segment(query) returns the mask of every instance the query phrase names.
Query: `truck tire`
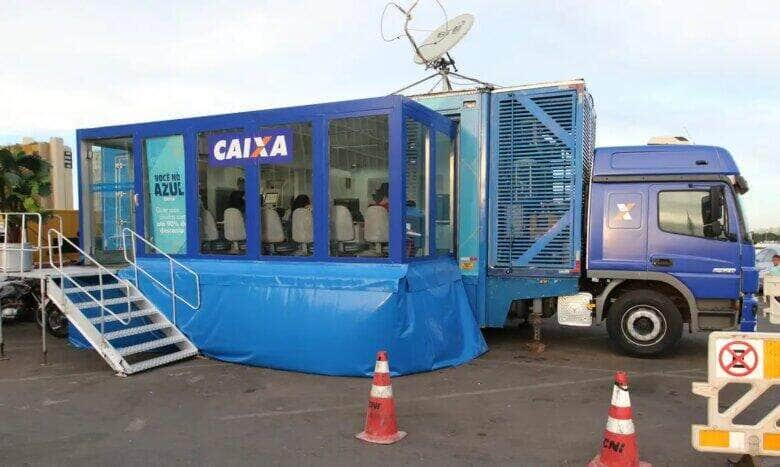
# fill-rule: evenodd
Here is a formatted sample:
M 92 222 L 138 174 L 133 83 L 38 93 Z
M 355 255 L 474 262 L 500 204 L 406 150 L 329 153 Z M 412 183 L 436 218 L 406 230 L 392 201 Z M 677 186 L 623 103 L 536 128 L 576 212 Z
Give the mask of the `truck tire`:
M 682 317 L 674 302 L 662 293 L 647 289 L 641 289 L 624 293 L 610 306 L 607 318 L 607 329 L 611 340 L 626 354 L 639 357 L 653 357 L 665 354 L 673 350 L 679 342 L 683 328 Z

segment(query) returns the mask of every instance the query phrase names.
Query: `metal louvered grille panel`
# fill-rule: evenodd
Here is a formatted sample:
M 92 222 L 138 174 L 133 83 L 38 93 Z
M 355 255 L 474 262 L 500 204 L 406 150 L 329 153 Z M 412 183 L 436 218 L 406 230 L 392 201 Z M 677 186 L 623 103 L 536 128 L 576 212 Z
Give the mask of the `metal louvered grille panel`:
M 583 146 L 582 150 L 583 166 L 583 202 L 582 206 L 587 208 L 588 204 L 589 191 L 595 148 L 596 119 L 594 112 L 592 99 L 590 94 L 584 93 L 582 105 L 583 107 Z M 583 215 L 582 230 L 582 252 L 587 251 L 586 243 L 587 239 L 585 235 L 587 231 L 587 217 Z M 588 210 L 582 209 L 586 212 Z
M 573 267 L 571 221 L 534 254 L 528 252 L 540 238 L 549 232 L 571 209 L 575 182 L 573 148 L 562 141 L 547 126 L 512 95 L 499 97 L 496 108 L 498 128 L 493 157 L 497 157 L 497 171 L 493 179 L 495 183 L 496 233 L 492 266 L 509 268 L 527 252 L 525 267 L 548 269 L 561 269 Z M 554 93 L 547 93 L 528 97 L 568 134 L 574 136 L 575 120 L 576 92 L 570 89 Z

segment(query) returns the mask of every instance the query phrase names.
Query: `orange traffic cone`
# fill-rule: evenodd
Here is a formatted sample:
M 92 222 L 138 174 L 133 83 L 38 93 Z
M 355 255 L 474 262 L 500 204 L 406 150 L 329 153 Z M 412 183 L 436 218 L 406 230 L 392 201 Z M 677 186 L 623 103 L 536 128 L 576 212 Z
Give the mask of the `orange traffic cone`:
M 378 351 L 377 356 L 367 411 L 364 431 L 356 435 L 357 438 L 368 442 L 382 444 L 391 444 L 400 440 L 408 433 L 398 430 L 392 388 L 390 380 L 389 367 L 386 351 Z
M 628 388 L 628 375 L 624 372 L 617 372 L 615 376 L 615 384 L 613 390 L 612 399 L 601 451 L 588 465 L 588 467 L 653 467 L 649 463 L 640 461 L 634 425 L 632 419 L 632 412 Z

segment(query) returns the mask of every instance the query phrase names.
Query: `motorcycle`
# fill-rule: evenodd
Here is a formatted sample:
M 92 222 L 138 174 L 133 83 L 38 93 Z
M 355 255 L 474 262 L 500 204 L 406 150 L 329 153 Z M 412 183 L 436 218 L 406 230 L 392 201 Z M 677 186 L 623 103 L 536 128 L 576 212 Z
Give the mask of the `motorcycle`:
M 7 321 L 22 321 L 35 319 L 39 326 L 43 326 L 41 307 L 41 300 L 45 301 L 46 317 L 46 332 L 55 337 L 62 338 L 68 336 L 68 321 L 66 317 L 53 302 L 42 296 L 38 280 L 9 279 L 0 281 L 0 319 Z

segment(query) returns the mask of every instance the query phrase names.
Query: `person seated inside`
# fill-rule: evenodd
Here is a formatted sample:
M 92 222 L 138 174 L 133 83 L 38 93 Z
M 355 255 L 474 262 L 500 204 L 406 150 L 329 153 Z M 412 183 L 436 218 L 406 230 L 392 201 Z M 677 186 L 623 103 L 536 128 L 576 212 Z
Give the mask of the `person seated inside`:
M 228 206 L 229 206 L 240 210 L 243 215 L 245 211 L 245 182 L 244 178 L 240 177 L 236 180 L 237 189 L 232 191 L 229 196 Z
M 309 196 L 305 194 L 301 194 L 296 196 L 292 202 L 291 207 L 285 213 L 283 219 L 284 222 L 290 222 L 292 217 L 292 213 L 297 209 L 306 207 L 311 208 L 311 204 Z
M 383 182 L 377 189 L 372 196 L 373 202 L 369 205 L 376 205 L 381 206 L 388 210 L 389 210 L 389 185 L 387 182 Z

